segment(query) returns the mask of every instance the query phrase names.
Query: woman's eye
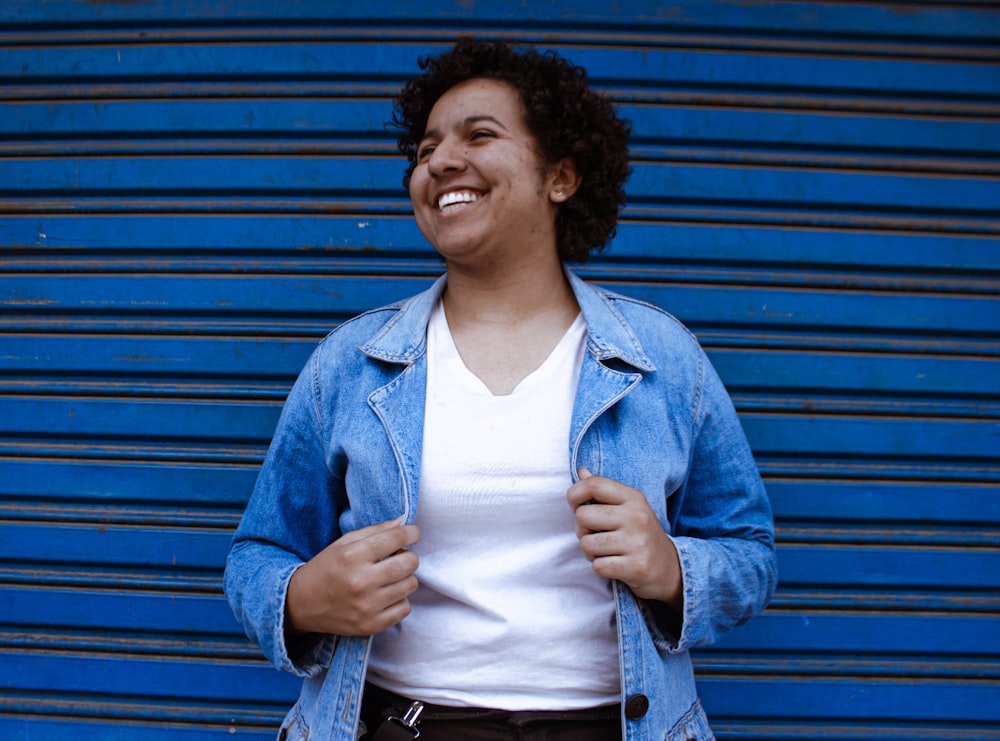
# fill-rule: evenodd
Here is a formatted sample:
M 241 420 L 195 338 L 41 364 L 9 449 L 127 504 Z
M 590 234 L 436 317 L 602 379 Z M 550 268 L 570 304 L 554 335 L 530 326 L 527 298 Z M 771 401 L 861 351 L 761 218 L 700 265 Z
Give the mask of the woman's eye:
M 478 139 L 487 138 L 493 138 L 495 134 L 491 131 L 487 130 L 476 130 L 471 134 L 470 139 L 474 140 Z
M 418 150 L 417 156 L 419 160 L 424 160 L 432 154 L 434 150 L 434 146 L 424 146 Z

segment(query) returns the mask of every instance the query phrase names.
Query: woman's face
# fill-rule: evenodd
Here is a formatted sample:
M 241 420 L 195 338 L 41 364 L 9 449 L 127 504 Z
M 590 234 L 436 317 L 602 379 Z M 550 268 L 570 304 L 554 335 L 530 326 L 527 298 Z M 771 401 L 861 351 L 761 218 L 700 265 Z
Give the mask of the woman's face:
M 540 252 L 556 250 L 555 225 L 558 201 L 555 168 L 550 172 L 537 151 L 537 144 L 525 122 L 525 110 L 518 93 L 504 82 L 478 78 L 462 82 L 446 92 L 432 108 L 424 137 L 418 146 L 417 163 L 410 180 L 410 195 L 417 223 L 425 237 L 449 263 L 482 266 L 537 259 Z

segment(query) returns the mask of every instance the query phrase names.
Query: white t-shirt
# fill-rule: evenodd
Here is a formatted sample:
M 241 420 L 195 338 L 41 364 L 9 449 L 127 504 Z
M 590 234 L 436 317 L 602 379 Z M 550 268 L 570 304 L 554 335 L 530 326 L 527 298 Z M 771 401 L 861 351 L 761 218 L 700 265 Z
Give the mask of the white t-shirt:
M 421 476 L 416 524 L 421 528 L 422 539 L 413 549 L 419 557 L 418 589 L 410 598 L 413 612 L 398 625 L 374 637 L 368 680 L 405 696 L 443 705 L 492 707 L 513 710 L 587 708 L 620 701 L 619 653 L 614 601 L 609 581 L 596 576 L 580 549 L 566 492 L 572 483 L 569 467 L 569 426 L 586 340 L 586 323 L 579 315 L 547 359 L 508 395 L 496 397 L 461 361 L 439 302 L 428 325 L 428 372 Z

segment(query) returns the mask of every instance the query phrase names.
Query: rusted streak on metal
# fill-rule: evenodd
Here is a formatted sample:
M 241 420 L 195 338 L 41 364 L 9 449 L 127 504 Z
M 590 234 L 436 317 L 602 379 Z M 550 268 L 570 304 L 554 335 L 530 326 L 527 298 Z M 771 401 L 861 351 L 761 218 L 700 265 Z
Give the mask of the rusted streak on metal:
M 497 28 L 485 17 L 482 22 L 492 36 L 528 43 L 545 40 L 558 46 L 594 45 L 605 46 L 611 45 L 673 50 L 769 51 L 773 53 L 814 54 L 860 58 L 871 56 L 941 61 L 998 58 L 997 50 L 989 45 L 949 44 L 941 39 L 918 37 L 905 40 L 826 40 L 813 35 L 818 30 L 804 23 L 794 38 L 745 33 L 734 29 L 727 35 L 714 34 L 703 30 L 683 34 L 671 33 L 668 26 L 681 20 L 667 14 L 668 6 L 662 6 L 653 15 L 630 18 L 651 27 L 667 23 L 660 30 L 640 31 L 623 28 L 600 30 L 561 28 L 557 35 L 525 19 L 518 29 Z M 228 46 L 251 44 L 311 44 L 329 42 L 347 42 L 381 44 L 397 42 L 451 43 L 456 31 L 452 28 L 410 28 L 380 24 L 371 28 L 354 24 L 342 25 L 299 24 L 277 28 L 249 24 L 236 28 L 217 25 L 219 19 L 207 19 L 200 25 L 179 30 L 167 26 L 148 30 L 32 30 L 0 34 L 0 41 L 15 47 L 73 46 L 82 48 L 159 46 L 168 43 L 224 44 Z M 88 0 L 96 4 L 119 2 L 130 4 L 140 0 Z M 895 13 L 906 12 L 893 4 Z
M 771 151 L 761 152 L 721 147 L 710 149 L 682 149 L 676 147 L 678 140 L 671 140 L 672 147 L 659 148 L 654 144 L 632 147 L 633 161 L 667 165 L 679 163 L 720 166 L 786 168 L 812 171 L 821 170 L 861 174 L 885 174 L 902 173 L 931 176 L 1000 176 L 1000 165 L 983 158 L 971 158 L 964 153 L 949 159 L 936 155 L 919 158 L 912 148 L 906 155 L 892 156 L 877 153 L 849 155 Z M 273 155 L 296 157 L 357 157 L 365 155 L 376 157 L 394 156 L 398 151 L 392 142 L 370 141 L 356 142 L 342 141 L 308 145 L 295 141 L 243 141 L 228 139 L 204 139 L 196 141 L 117 141 L 74 139 L 0 145 L 0 155 L 47 157 L 57 156 L 96 157 L 128 155 L 134 157 L 190 156 L 199 157 L 217 155 L 227 157 Z M 284 130 L 266 132 L 269 136 L 280 137 L 288 134 Z
M 162 215 L 190 215 L 212 211 L 213 215 L 299 214 L 303 215 L 366 214 L 368 219 L 378 215 L 406 214 L 412 212 L 404 200 L 336 201 L 269 199 L 160 199 L 138 198 L 125 200 L 102 198 L 0 200 L 0 213 L 95 214 L 134 215 L 155 213 Z M 790 227 L 825 227 L 829 229 L 878 230 L 902 234 L 975 234 L 1000 235 L 1000 221 L 994 218 L 970 219 L 927 216 L 917 212 L 907 215 L 878 216 L 851 212 L 835 213 L 785 210 L 763 207 L 754 211 L 724 207 L 718 209 L 661 207 L 634 204 L 625 210 L 624 217 L 630 220 L 642 219 L 650 221 L 758 226 L 767 225 Z
M 0 298 L 0 305 L 16 307 L 27 306 L 47 306 L 56 305 L 60 302 L 51 299 L 29 298 Z
M 799 90 L 744 93 L 706 89 L 697 91 L 658 90 L 608 87 L 602 91 L 615 103 L 643 103 L 757 111 L 764 109 L 827 112 L 843 111 L 922 118 L 946 116 L 950 119 L 973 121 L 1000 116 L 1000 104 L 990 101 L 955 101 L 934 96 L 882 99 L 872 96 L 827 96 L 803 93 Z M 196 83 L 161 83 L 145 81 L 130 83 L 88 83 L 67 79 L 65 84 L 0 86 L 0 99 L 14 103 L 65 99 L 107 102 L 134 100 L 202 100 L 206 98 L 253 98 L 261 102 L 293 98 L 297 100 L 343 98 L 389 99 L 397 93 L 401 82 L 334 82 L 326 83 L 304 82 L 279 84 L 266 82 Z

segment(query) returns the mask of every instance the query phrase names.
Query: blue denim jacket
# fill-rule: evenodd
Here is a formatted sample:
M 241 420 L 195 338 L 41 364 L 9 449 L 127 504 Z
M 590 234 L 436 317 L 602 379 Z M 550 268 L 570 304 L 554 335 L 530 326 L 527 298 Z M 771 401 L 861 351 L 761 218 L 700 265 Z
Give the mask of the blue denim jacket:
M 662 605 L 637 599 L 624 584 L 615 584 L 626 741 L 713 738 L 696 693 L 688 649 L 710 642 L 765 608 L 777 582 L 770 504 L 727 392 L 693 336 L 670 315 L 648 304 L 595 288 L 567 273 L 587 324 L 588 340 L 568 440 L 571 472 L 583 467 L 642 491 L 678 550 L 684 585 L 684 615 L 676 616 Z M 238 620 L 275 666 L 304 678 L 301 694 L 282 726 L 285 739 L 352 741 L 356 737 L 370 638 L 318 636 L 291 656 L 284 631 L 285 597 L 290 576 L 301 564 L 348 531 L 402 516 L 412 522 L 417 505 L 426 374 L 425 337 L 430 313 L 444 286 L 444 277 L 426 291 L 403 302 L 365 313 L 338 327 L 318 346 L 290 393 L 251 499 L 236 533 L 225 571 L 225 591 Z

